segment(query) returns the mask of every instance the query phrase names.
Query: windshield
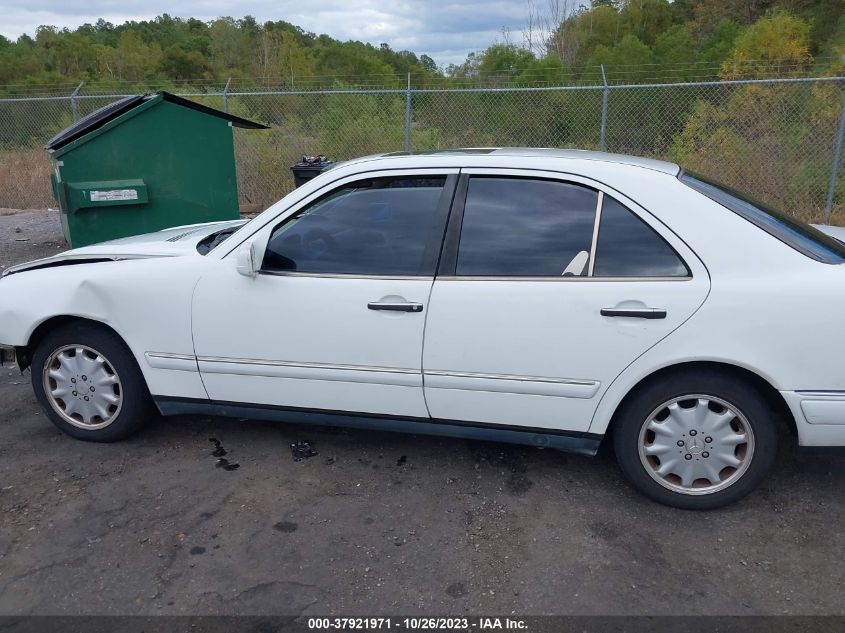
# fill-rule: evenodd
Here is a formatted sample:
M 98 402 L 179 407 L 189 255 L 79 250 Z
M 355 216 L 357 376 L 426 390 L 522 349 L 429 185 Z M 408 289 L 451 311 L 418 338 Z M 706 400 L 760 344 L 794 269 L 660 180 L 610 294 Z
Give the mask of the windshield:
M 829 264 L 845 264 L 845 244 L 827 235 L 815 228 L 787 214 L 723 185 L 693 173 L 682 171 L 679 178 L 682 182 L 742 217 L 801 253 L 817 261 Z

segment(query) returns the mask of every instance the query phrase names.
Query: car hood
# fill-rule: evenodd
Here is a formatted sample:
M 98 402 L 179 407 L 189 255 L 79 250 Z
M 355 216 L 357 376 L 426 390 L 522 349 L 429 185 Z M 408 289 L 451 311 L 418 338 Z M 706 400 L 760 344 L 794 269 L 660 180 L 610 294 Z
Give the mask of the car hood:
M 27 270 L 78 263 L 91 263 L 132 259 L 189 255 L 200 256 L 197 246 L 203 239 L 222 230 L 235 229 L 245 224 L 247 220 L 227 221 L 188 225 L 170 228 L 147 234 L 113 240 L 70 250 L 45 258 L 10 267 L 3 272 L 3 276 Z

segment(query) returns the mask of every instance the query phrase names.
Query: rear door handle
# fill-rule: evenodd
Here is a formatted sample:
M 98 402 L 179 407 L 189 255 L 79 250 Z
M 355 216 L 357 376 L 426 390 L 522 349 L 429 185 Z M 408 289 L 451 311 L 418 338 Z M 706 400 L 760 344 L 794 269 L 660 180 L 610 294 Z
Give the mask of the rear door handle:
M 389 311 L 410 312 L 418 313 L 423 311 L 423 306 L 421 303 L 409 302 L 380 302 L 372 302 L 368 303 L 368 309 L 373 310 Z
M 649 319 L 664 319 L 667 315 L 667 310 L 658 308 L 601 308 L 600 315 L 608 317 L 623 317 Z

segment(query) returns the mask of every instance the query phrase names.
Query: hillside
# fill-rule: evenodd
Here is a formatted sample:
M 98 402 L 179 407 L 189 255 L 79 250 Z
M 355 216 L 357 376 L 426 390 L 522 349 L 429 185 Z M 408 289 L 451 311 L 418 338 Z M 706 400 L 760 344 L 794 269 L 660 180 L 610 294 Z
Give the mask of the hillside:
M 45 26 L 12 42 L 0 36 L 0 84 L 8 94 L 22 89 L 85 82 L 90 85 L 124 82 L 155 85 L 189 81 L 224 82 L 231 78 L 238 83 L 298 87 L 335 83 L 398 84 L 407 72 L 413 73 L 416 83 L 559 83 L 600 80 L 602 64 L 610 82 L 671 81 L 798 74 L 842 73 L 845 50 L 845 2 L 834 0 L 593 0 L 590 7 L 570 11 L 571 0 L 526 0 L 522 33 L 505 33 L 485 51 L 470 54 L 464 63 L 440 69 L 432 57 L 356 41 L 341 42 L 325 34 L 317 36 L 283 20 L 260 23 L 250 15 L 241 19 L 223 17 L 209 23 L 161 15 L 153 20 L 114 25 L 103 20 L 71 30 Z

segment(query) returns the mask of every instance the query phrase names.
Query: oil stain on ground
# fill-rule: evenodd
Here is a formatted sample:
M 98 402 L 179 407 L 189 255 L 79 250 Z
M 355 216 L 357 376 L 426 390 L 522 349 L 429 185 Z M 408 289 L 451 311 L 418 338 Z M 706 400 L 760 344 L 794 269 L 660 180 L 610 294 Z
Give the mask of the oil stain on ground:
M 506 487 L 511 494 L 518 496 L 523 494 L 529 490 L 533 486 L 533 482 L 529 478 L 522 474 L 517 473 L 513 473 L 508 479 L 506 483 Z
M 212 456 L 218 458 L 215 466 L 227 471 L 233 471 L 239 468 L 239 464 L 230 462 L 229 460 L 224 457 L 227 453 L 220 440 L 214 437 L 210 437 L 209 440 L 214 446 L 214 450 L 212 452 Z
M 288 521 L 282 521 L 277 523 L 272 527 L 276 530 L 283 533 L 292 533 L 298 529 L 298 524 L 294 522 Z
M 209 442 L 213 443 L 215 447 L 214 451 L 212 452 L 212 456 L 217 457 L 223 457 L 228 453 L 223 447 L 221 442 L 216 438 L 212 437 L 209 438 Z

